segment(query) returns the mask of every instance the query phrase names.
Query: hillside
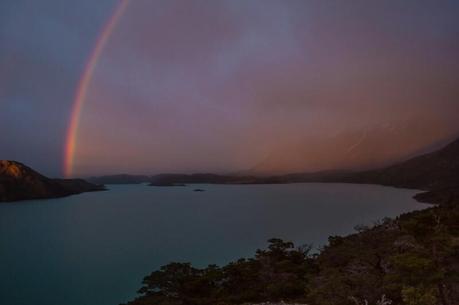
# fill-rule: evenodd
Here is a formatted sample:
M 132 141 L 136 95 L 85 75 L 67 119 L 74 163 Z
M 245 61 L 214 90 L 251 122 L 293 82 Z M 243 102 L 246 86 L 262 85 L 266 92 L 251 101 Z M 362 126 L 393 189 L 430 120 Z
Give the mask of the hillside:
M 32 199 L 39 199 L 61 197 L 84 192 L 104 190 L 103 186 L 92 184 L 80 179 L 51 179 L 42 175 L 21 163 L 14 161 L 0 160 L 0 202 L 5 201 L 14 201 Z
M 374 170 L 348 174 L 340 177 L 337 176 L 326 179 L 327 182 L 339 182 L 360 183 L 377 184 L 396 187 L 418 189 L 428 191 L 416 195 L 415 199 L 422 202 L 442 204 L 446 205 L 453 204 L 457 204 L 459 196 L 459 139 L 458 139 L 439 150 L 428 154 L 419 156 L 383 169 Z
M 459 185 L 459 138 L 445 147 L 435 152 L 419 156 L 383 169 L 367 171 L 353 174 L 343 180 L 355 183 L 370 183 L 408 188 L 415 188 L 425 190 L 431 190 L 455 186 Z
M 451 207 L 435 207 L 402 215 L 394 219 L 384 219 L 371 228 L 360 226 L 356 227 L 357 233 L 345 237 L 333 236 L 329 237 L 328 244 L 316 253 L 311 252 L 309 246 L 296 248 L 292 243 L 276 239 L 269 240 L 269 247 L 265 250 L 257 250 L 254 258 L 240 259 L 221 267 L 212 264 L 202 270 L 185 263 L 171 263 L 145 277 L 140 288 L 138 297 L 127 305 L 152 305 L 156 304 L 171 305 L 228 305 L 286 301 L 290 304 L 331 305 L 363 305 L 367 304 L 392 305 L 459 305 L 459 204 Z

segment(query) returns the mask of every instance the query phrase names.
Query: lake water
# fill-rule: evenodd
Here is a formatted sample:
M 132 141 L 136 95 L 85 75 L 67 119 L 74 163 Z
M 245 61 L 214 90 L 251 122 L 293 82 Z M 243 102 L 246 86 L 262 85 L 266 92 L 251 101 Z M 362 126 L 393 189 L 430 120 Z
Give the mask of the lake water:
M 353 227 L 358 224 L 369 224 L 386 216 L 395 216 L 403 212 L 427 207 L 411 198 L 417 191 L 367 185 L 335 184 L 286 184 L 282 185 L 205 185 L 182 187 L 151 187 L 144 185 L 127 185 L 109 186 L 109 191 L 83 194 L 59 199 L 0 204 L 0 305 L 117 305 L 134 297 L 143 277 L 160 266 L 172 261 L 188 261 L 199 267 L 210 263 L 223 264 L 240 257 L 252 256 L 257 248 L 264 248 L 268 238 L 278 237 L 293 241 L 298 244 L 312 243 L 316 246 L 323 245 L 329 235 L 353 233 Z M 192 192 L 197 187 L 207 190 L 204 192 Z

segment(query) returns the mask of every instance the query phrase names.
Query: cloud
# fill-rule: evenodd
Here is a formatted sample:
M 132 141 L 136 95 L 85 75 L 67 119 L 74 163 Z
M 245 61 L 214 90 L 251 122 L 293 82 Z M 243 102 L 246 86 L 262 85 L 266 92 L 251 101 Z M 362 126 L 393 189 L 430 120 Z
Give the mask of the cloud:
M 77 146 L 75 172 L 80 175 L 125 172 L 152 173 L 156 172 L 209 171 L 232 172 L 250 169 L 258 173 L 317 170 L 336 168 L 367 168 L 389 163 L 417 153 L 437 142 L 446 141 L 459 134 L 459 84 L 458 4 L 453 1 L 388 1 L 373 3 L 366 1 L 280 1 L 274 0 L 246 1 L 226 0 L 167 1 L 133 0 L 116 27 L 97 65 L 82 115 Z M 15 44 L 28 57 L 37 55 L 28 49 L 37 49 L 45 61 L 65 68 L 68 77 L 59 88 L 60 94 L 50 94 L 54 88 L 50 84 L 52 70 L 46 70 L 40 96 L 47 97 L 45 110 L 58 109 L 64 118 L 71 102 L 61 106 L 81 71 L 85 56 L 78 53 L 89 54 L 91 44 L 97 32 L 95 24 L 103 24 L 110 6 L 108 1 L 89 17 L 94 27 L 85 25 L 83 34 L 78 34 L 75 23 L 87 20 L 84 14 L 73 14 L 69 21 L 60 10 L 47 12 L 50 22 L 40 23 L 37 41 L 24 35 L 26 44 Z M 34 75 L 29 82 L 37 83 L 38 75 L 44 68 L 28 64 L 24 71 Z M 21 85 L 22 72 L 17 78 L 0 73 L 0 77 L 8 79 L 10 89 Z M 55 39 L 67 47 L 56 50 L 50 42 Z M 87 53 L 78 48 L 80 40 L 86 43 Z M 53 32 L 56 22 L 65 26 Z M 17 36 L 11 26 L 9 35 Z

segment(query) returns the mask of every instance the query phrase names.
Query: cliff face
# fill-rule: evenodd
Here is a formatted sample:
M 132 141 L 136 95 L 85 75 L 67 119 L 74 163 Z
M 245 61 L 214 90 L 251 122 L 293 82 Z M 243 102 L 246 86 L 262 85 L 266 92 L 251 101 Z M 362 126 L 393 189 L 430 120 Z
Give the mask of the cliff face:
M 103 186 L 92 184 L 80 179 L 51 179 L 42 175 L 30 168 L 16 161 L 0 160 L 0 202 L 5 201 L 14 201 L 32 199 L 39 199 L 61 197 L 84 192 L 103 190 Z

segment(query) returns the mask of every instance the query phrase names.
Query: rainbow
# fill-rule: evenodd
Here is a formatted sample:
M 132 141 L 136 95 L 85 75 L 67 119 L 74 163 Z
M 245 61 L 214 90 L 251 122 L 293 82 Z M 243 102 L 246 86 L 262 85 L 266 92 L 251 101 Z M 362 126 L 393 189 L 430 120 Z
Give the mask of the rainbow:
M 79 122 L 83 107 L 86 100 L 87 93 L 98 61 L 108 41 L 120 18 L 124 13 L 130 0 L 119 0 L 112 14 L 102 28 L 95 43 L 95 47 L 90 54 L 86 63 L 82 74 L 76 89 L 71 112 L 69 125 L 67 131 L 64 152 L 64 177 L 71 177 L 73 174 L 75 151 L 77 143 Z

